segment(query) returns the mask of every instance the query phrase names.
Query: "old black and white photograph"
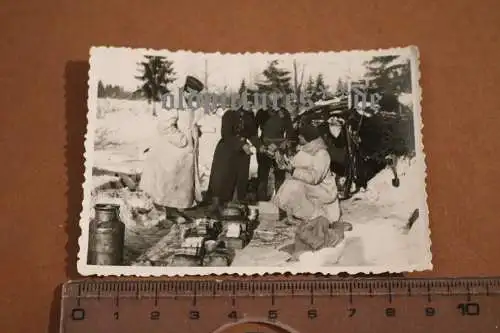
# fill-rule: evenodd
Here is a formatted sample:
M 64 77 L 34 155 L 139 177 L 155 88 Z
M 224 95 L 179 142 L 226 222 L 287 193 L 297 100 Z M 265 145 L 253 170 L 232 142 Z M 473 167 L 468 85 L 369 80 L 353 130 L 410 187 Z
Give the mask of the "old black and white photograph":
M 426 186 L 426 170 L 422 139 L 421 99 L 419 53 L 416 45 L 389 49 L 298 53 L 243 53 L 233 54 L 106 47 L 91 47 L 90 54 L 87 129 L 85 144 L 85 175 L 78 271 L 84 275 L 172 276 L 176 275 L 298 273 L 371 273 L 425 271 L 432 268 Z

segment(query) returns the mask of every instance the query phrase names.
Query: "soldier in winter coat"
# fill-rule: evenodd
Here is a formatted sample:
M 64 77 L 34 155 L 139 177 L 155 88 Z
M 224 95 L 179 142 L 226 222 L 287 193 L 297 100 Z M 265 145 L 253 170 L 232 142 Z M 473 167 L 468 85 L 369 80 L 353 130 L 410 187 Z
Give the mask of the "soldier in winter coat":
M 198 141 L 200 134 L 198 124 L 203 112 L 201 108 L 191 109 L 183 109 L 178 106 L 171 110 L 162 109 L 158 118 L 158 136 L 155 143 L 150 149 L 147 156 L 141 177 L 140 188 L 151 197 L 156 205 L 166 207 L 168 212 L 192 207 L 202 200 L 198 168 Z M 184 92 L 192 91 L 199 92 L 203 89 L 203 83 L 191 76 L 187 76 L 184 88 Z M 178 99 L 186 99 L 182 94 Z
M 146 159 L 141 178 L 140 188 L 151 197 L 156 205 L 161 206 L 175 208 L 186 208 L 191 207 L 194 199 L 194 182 L 193 175 L 194 163 L 193 150 L 188 141 L 189 138 L 177 127 L 178 116 L 177 110 L 173 111 L 162 110 L 157 128 L 159 134 L 156 142 L 151 148 Z
M 300 128 L 299 139 L 301 146 L 299 151 L 292 159 L 290 165 L 291 178 L 287 179 L 283 184 L 276 195 L 273 200 L 278 207 L 286 212 L 289 218 L 296 218 L 300 220 L 310 220 L 321 216 L 326 218 L 332 223 L 337 222 L 340 217 L 340 206 L 337 194 L 337 187 L 334 174 L 330 171 L 330 157 L 325 143 L 321 137 L 318 131 L 314 126 L 307 125 Z

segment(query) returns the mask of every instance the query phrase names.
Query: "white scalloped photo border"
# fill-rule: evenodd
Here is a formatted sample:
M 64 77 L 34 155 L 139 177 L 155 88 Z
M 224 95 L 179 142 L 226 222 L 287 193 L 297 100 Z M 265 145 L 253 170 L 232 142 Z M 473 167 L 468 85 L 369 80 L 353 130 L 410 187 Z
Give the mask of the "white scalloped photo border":
M 159 50 L 143 48 L 115 47 L 103 46 L 90 48 L 90 66 L 88 84 L 88 103 L 87 130 L 84 143 L 85 149 L 84 157 L 85 163 L 82 210 L 79 223 L 81 234 L 78 240 L 79 250 L 78 254 L 77 267 L 79 274 L 86 276 L 136 276 L 140 277 L 167 276 L 234 275 L 245 276 L 281 273 L 298 274 L 325 274 L 334 275 L 342 273 L 354 274 L 363 273 L 369 274 L 415 272 L 433 269 L 427 199 L 426 184 L 427 176 L 422 132 L 423 126 L 421 111 L 422 91 L 420 85 L 420 54 L 417 46 L 411 46 L 366 50 L 353 50 L 331 51 L 288 53 L 247 52 L 243 53 L 197 52 L 182 50 Z M 375 55 L 402 55 L 410 58 L 411 72 L 416 153 L 415 162 L 418 166 L 421 188 L 419 198 L 420 219 L 427 225 L 420 239 L 423 246 L 419 264 L 407 265 L 349 266 L 311 267 L 307 269 L 300 268 L 274 267 L 257 266 L 253 267 L 180 267 L 130 266 L 115 266 L 87 265 L 87 258 L 91 197 L 92 168 L 94 163 L 93 151 L 97 105 L 97 86 L 98 82 L 94 73 L 93 60 L 97 53 L 110 49 L 127 50 L 152 55 L 165 55 L 165 53 L 183 52 L 199 55 L 245 55 L 290 56 L 302 54 L 315 54 L 324 56 L 333 55 L 361 53 L 366 56 Z

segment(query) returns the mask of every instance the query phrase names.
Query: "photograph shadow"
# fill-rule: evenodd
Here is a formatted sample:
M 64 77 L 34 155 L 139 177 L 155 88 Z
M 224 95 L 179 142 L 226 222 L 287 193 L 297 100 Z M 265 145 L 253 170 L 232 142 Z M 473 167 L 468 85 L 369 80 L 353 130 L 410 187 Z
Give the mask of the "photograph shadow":
M 76 264 L 79 250 L 78 241 L 80 234 L 79 221 L 83 196 L 82 187 L 84 180 L 84 144 L 87 120 L 87 104 L 88 86 L 87 86 L 89 66 L 88 62 L 84 61 L 68 61 L 65 67 L 65 97 L 66 135 L 65 158 L 67 170 L 68 187 L 67 194 L 67 206 L 65 230 L 67 235 L 65 267 L 66 278 L 69 280 L 74 280 L 81 277 L 78 273 Z M 50 318 L 48 332 L 53 333 L 59 333 L 62 284 L 55 288 L 49 314 Z
M 88 80 L 89 64 L 85 61 L 70 61 L 66 64 L 65 73 L 65 105 L 67 137 L 65 151 L 65 158 L 66 162 L 68 183 L 67 200 L 67 215 L 66 232 L 68 236 L 68 241 L 66 245 L 66 274 L 69 279 L 74 279 L 80 277 L 77 271 L 78 241 L 80 234 L 79 222 L 82 205 L 83 196 L 82 185 L 84 181 L 84 151 L 85 153 L 84 144 L 87 122 L 87 110 Z
M 49 312 L 50 318 L 49 322 L 48 331 L 46 332 L 52 333 L 56 333 L 60 332 L 60 323 L 61 315 L 60 317 L 61 307 L 62 285 L 62 284 L 56 287 L 53 292 L 53 297 L 50 308 L 50 314 Z

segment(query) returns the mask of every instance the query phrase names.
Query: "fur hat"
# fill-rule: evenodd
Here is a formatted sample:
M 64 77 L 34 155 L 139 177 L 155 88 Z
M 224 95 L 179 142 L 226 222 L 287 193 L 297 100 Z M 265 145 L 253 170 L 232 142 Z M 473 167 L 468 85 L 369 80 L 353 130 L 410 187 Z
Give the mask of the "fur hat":
M 313 141 L 314 140 L 320 137 L 320 135 L 319 131 L 315 126 L 307 124 L 305 124 L 299 128 L 299 135 L 302 135 L 307 142 Z

